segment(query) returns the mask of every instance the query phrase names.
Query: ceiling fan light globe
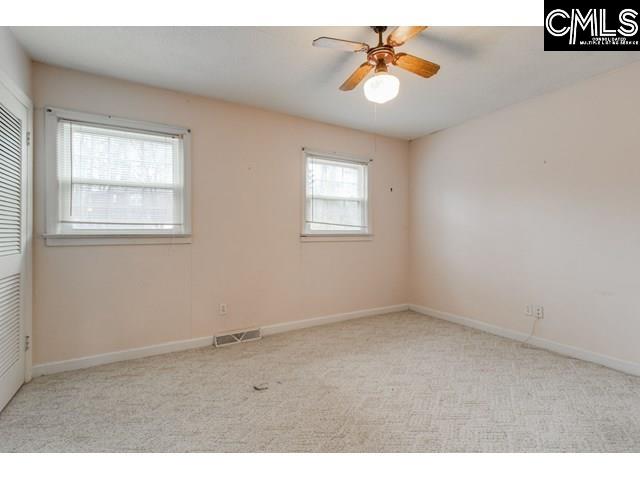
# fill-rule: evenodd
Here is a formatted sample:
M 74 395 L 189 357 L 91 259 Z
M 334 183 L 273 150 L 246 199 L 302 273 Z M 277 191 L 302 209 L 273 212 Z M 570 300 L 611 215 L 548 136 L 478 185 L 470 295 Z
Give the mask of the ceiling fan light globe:
M 364 92 L 366 99 L 374 103 L 383 104 L 393 99 L 398 95 L 399 89 L 399 79 L 396 77 L 386 72 L 381 72 L 376 74 L 367 80 L 364 85 Z

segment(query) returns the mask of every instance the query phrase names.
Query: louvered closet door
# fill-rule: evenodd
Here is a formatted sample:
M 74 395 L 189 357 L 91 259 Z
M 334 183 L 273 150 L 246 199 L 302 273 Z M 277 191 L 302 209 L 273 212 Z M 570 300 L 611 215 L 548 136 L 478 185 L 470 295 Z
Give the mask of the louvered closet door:
M 25 376 L 25 321 L 24 289 L 26 258 L 25 252 L 26 240 L 26 216 L 27 200 L 26 196 L 27 146 L 26 142 L 27 110 L 0 82 L 0 410 L 4 407 L 23 383 Z

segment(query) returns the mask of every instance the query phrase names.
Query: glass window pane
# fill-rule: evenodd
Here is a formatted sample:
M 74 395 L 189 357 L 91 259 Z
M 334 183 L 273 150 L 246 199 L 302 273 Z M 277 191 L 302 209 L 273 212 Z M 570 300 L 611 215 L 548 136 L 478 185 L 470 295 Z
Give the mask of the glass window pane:
M 309 155 L 307 159 L 306 180 L 306 194 L 305 213 L 306 223 L 305 230 L 310 232 L 331 231 L 338 231 L 367 232 L 367 177 L 366 173 L 367 165 L 346 161 L 325 158 Z
M 128 230 L 168 229 L 181 225 L 184 186 L 183 181 L 182 139 L 175 136 L 80 123 L 61 119 L 58 124 L 58 177 L 61 199 L 60 203 L 61 221 L 74 229 L 101 229 Z
M 73 188 L 73 221 L 87 223 L 157 224 L 172 224 L 176 220 L 175 201 L 178 192 L 170 189 L 161 189 L 81 184 L 75 184 Z

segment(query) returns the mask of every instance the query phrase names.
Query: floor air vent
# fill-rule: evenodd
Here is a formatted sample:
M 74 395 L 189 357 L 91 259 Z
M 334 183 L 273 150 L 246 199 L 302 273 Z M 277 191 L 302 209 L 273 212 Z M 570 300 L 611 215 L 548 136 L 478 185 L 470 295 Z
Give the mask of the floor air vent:
M 248 341 L 259 340 L 261 337 L 261 333 L 260 329 L 255 329 L 246 331 L 229 333 L 218 335 L 214 337 L 214 345 L 217 347 L 221 347 Z

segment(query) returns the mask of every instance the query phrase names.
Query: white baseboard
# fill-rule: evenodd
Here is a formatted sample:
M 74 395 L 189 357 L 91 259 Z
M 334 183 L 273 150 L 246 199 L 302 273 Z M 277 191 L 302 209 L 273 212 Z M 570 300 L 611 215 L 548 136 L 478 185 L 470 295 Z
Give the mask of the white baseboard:
M 529 344 L 563 355 L 598 364 L 629 374 L 640 376 L 640 364 L 581 349 L 580 348 L 533 336 L 528 341 Z M 528 334 L 493 325 L 473 319 L 441 311 L 418 305 L 411 304 L 407 307 L 413 311 L 429 316 L 459 324 L 469 327 L 487 332 L 495 335 L 519 341 L 527 340 Z
M 66 360 L 35 365 L 33 366 L 32 373 L 33 377 L 86 368 L 105 364 L 151 356 L 185 350 L 207 346 L 213 344 L 213 336 L 176 341 L 148 346 L 131 349 Z
M 528 334 L 504 328 L 473 319 L 417 305 L 398 304 L 390 306 L 355 311 L 318 317 L 266 326 L 261 328 L 263 336 L 270 335 L 364 317 L 404 311 L 408 309 L 426 315 L 487 332 L 499 336 L 519 341 L 526 340 Z M 213 344 L 213 336 L 177 341 L 96 355 L 42 364 L 34 365 L 32 372 L 33 377 L 86 368 L 116 362 L 208 346 Z M 567 356 L 595 363 L 630 374 L 640 376 L 640 364 L 615 358 L 534 336 L 528 340 L 530 344 Z
M 358 318 L 397 312 L 409 310 L 408 304 L 398 304 L 395 305 L 355 311 L 318 317 L 296 321 L 283 323 L 262 327 L 262 332 L 263 336 L 271 335 L 279 333 L 322 325 Z
M 105 364 L 191 349 L 213 345 L 213 335 L 199 338 L 183 340 L 119 351 L 60 361 L 34 365 L 32 371 L 33 377 L 86 368 Z M 404 311 L 410 307 L 406 304 L 395 305 L 312 318 L 308 319 L 277 324 L 261 327 L 263 337 L 264 336 L 352 319 L 388 313 Z

